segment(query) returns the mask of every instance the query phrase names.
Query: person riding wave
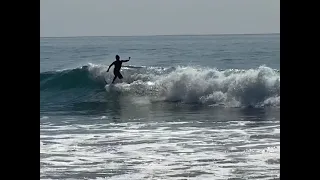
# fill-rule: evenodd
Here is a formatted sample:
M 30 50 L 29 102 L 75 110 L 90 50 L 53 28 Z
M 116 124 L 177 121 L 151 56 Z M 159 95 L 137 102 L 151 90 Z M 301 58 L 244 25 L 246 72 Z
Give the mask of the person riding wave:
M 107 71 L 108 73 L 109 71 L 109 70 L 113 64 L 115 66 L 114 68 L 114 72 L 113 72 L 115 77 L 114 78 L 112 82 L 113 84 L 117 77 L 120 79 L 124 78 L 123 77 L 121 73 L 120 72 L 122 65 L 123 62 L 128 62 L 131 58 L 130 56 L 128 60 L 120 60 L 120 56 L 118 55 L 115 56 L 116 60 L 117 61 L 115 61 L 111 64 L 110 65 Z

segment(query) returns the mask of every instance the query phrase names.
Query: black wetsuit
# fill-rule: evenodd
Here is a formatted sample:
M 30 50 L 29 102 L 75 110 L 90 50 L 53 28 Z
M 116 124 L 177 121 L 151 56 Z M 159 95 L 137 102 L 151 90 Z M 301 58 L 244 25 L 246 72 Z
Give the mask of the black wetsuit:
M 122 64 L 123 62 L 127 62 L 131 59 L 130 58 L 129 56 L 129 60 L 117 60 L 112 63 L 109 67 L 107 71 L 109 71 L 109 70 L 112 65 L 116 66 L 114 68 L 114 74 L 115 76 L 112 82 L 113 83 L 117 77 L 120 79 L 124 78 L 123 77 L 121 73 L 120 72 L 121 66 L 122 68 Z M 118 59 L 120 59 L 119 57 Z
M 121 73 L 120 72 L 121 66 L 122 68 L 122 62 L 124 61 L 120 60 L 119 61 L 115 61 L 112 63 L 115 67 L 114 68 L 114 73 L 115 77 L 118 77 L 120 79 L 124 78 L 123 77 Z

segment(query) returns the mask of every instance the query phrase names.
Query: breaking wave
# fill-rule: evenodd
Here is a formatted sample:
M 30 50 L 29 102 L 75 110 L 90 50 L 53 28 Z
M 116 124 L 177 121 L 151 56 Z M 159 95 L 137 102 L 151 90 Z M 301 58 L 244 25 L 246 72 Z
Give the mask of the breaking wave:
M 102 96 L 98 96 L 102 99 L 97 99 L 97 95 L 102 93 L 106 95 L 114 92 L 118 93 L 122 96 L 140 96 L 147 97 L 154 101 L 161 101 L 200 104 L 215 106 L 237 107 L 246 106 L 260 107 L 263 106 L 280 106 L 280 71 L 265 66 L 261 66 L 257 68 L 244 70 L 240 69 L 230 69 L 220 70 L 212 68 L 198 67 L 173 67 L 169 68 L 159 67 L 137 67 L 131 66 L 123 67 L 121 72 L 124 77 L 121 81 L 117 79 L 114 85 L 105 85 L 105 82 L 110 83 L 113 78 L 112 68 L 107 74 L 107 66 L 103 65 L 90 64 L 74 69 L 40 73 L 40 102 L 51 101 L 58 99 L 66 99 L 62 101 L 58 103 L 66 103 L 72 101 L 104 101 Z M 68 98 L 63 97 L 68 95 Z

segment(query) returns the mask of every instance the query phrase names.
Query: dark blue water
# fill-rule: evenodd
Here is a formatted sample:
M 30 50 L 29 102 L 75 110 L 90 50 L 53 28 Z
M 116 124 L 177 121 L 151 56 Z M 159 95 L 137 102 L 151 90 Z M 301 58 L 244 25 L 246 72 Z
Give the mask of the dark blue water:
M 124 37 L 40 38 L 40 132 L 41 178 L 74 179 L 84 178 L 93 179 L 105 178 L 112 179 L 143 179 L 147 178 L 164 179 L 215 179 L 238 178 L 267 179 L 279 177 L 280 155 L 280 34 L 267 35 L 165 36 Z M 124 79 L 116 80 L 116 84 L 112 86 L 104 84 L 113 80 L 112 68 L 107 74 L 108 65 L 112 63 L 116 54 L 120 55 L 122 59 L 132 58 L 122 69 Z

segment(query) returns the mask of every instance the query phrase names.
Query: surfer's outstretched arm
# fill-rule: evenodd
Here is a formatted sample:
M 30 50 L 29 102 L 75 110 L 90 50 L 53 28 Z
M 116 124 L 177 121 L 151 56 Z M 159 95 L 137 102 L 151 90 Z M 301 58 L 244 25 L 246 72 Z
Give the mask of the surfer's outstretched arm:
M 114 65 L 115 62 L 113 62 L 113 63 L 109 65 L 107 72 L 109 72 L 109 68 L 110 69 L 112 65 Z
M 131 58 L 130 56 L 128 60 L 120 60 L 123 62 L 128 62 Z

